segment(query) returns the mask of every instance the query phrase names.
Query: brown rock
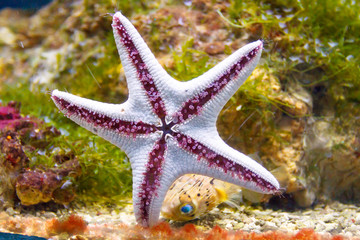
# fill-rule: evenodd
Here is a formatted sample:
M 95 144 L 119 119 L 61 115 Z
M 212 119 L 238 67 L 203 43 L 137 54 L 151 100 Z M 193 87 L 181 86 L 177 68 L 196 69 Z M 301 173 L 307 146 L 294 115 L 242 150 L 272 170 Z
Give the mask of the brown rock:
M 74 160 L 63 163 L 60 167 L 46 170 L 34 169 L 36 170 L 28 170 L 21 174 L 19 176 L 16 180 L 16 193 L 18 197 L 23 205 L 32 205 L 44 202 L 44 203 L 48 202 L 52 200 L 58 203 L 67 204 L 73 200 L 75 196 L 75 191 L 73 186 L 71 182 L 67 177 L 76 177 L 81 173 L 81 169 L 79 164 L 77 160 Z
M 224 44 L 221 42 L 211 42 L 213 43 L 208 43 L 204 45 L 204 51 L 209 54 L 212 55 L 214 55 L 219 54 L 224 52 L 225 48 Z

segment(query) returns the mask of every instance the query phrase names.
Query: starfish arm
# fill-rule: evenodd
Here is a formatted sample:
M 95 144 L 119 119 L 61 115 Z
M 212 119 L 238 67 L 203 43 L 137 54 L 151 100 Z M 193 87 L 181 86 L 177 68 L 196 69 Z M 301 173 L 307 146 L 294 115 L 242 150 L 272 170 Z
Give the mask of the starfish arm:
M 160 93 L 160 91 L 172 84 L 177 86 L 179 82 L 170 77 L 168 74 L 158 62 L 140 35 L 130 21 L 119 12 L 117 12 L 113 17 L 113 21 L 112 25 L 116 43 L 121 60 L 123 65 L 127 80 L 129 92 L 129 98 L 133 105 L 144 105 L 144 103 L 150 103 L 153 112 L 160 118 L 164 117 L 166 114 L 166 109 L 164 101 Z
M 126 104 L 111 104 L 103 103 L 79 97 L 62 91 L 54 90 L 52 93 L 52 98 L 57 107 L 69 118 L 81 126 L 118 146 L 125 151 L 130 147 L 129 145 L 130 139 L 134 140 L 135 138 L 153 134 L 156 130 L 156 126 L 142 121 L 140 119 L 145 120 L 139 115 L 130 114 Z
M 192 130 L 192 132 L 187 134 L 181 133 L 175 134 L 173 139 L 180 148 L 188 154 L 187 162 L 182 165 L 189 166 L 185 173 L 195 173 L 212 177 L 238 185 L 245 187 L 254 191 L 269 194 L 279 192 L 279 184 L 273 175 L 258 163 L 249 157 L 234 149 L 229 146 L 222 140 L 218 134 L 209 132 Z
M 185 163 L 184 159 L 189 158 L 188 154 L 184 151 L 179 151 L 178 145 L 173 141 L 167 141 L 166 148 L 161 151 L 157 150 L 157 155 L 164 157 L 162 163 L 157 165 L 156 168 L 159 170 L 156 175 L 151 178 L 151 171 L 149 165 L 139 164 L 136 170 L 133 169 L 133 189 L 134 211 L 138 222 L 145 226 L 154 226 L 158 221 L 163 201 L 170 186 L 182 175 L 189 172 Z M 149 181 L 144 179 L 152 179 L 157 181 L 156 184 L 148 185 L 143 184 Z M 136 153 L 133 158 L 136 158 L 135 162 L 139 161 L 140 162 L 144 160 L 140 155 Z M 148 162 L 152 162 L 151 153 L 147 156 Z M 151 165 L 151 168 L 155 168 L 155 164 Z M 155 148 L 154 147 L 149 152 L 153 152 Z M 189 166 L 193 166 L 192 162 Z M 160 143 L 161 139 L 157 142 Z
M 178 122 L 184 122 L 200 114 L 207 109 L 212 112 L 212 120 L 215 121 L 218 114 L 222 108 L 230 98 L 238 89 L 249 76 L 257 64 L 260 58 L 263 45 L 261 41 L 256 41 L 245 46 L 237 51 L 204 74 L 184 84 L 188 96 L 186 101 L 184 101 L 181 107 L 174 115 Z
M 169 172 L 169 159 L 164 159 L 170 157 L 167 153 L 167 144 L 164 136 L 161 136 L 154 142 L 148 145 L 143 146 L 141 151 L 133 151 L 128 154 L 132 162 L 133 182 L 133 193 L 134 211 L 137 221 L 144 226 L 153 226 L 158 220 L 162 202 L 168 189 L 172 183 L 177 178 L 173 173 Z

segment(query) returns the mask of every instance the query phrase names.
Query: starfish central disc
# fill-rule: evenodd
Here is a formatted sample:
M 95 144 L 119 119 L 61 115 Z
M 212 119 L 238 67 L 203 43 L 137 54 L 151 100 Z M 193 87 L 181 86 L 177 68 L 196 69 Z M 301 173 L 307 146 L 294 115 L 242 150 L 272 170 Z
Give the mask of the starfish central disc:
M 169 187 L 180 176 L 187 173 L 195 173 L 215 178 L 245 187 L 261 193 L 276 193 L 279 188 L 279 183 L 265 168 L 247 156 L 229 146 L 220 138 L 216 128 L 216 120 L 221 109 L 251 73 L 259 60 L 263 46 L 261 40 L 251 43 L 238 50 L 206 73 L 188 82 L 180 82 L 170 77 L 158 62 L 134 27 L 121 13 L 117 12 L 113 17 L 112 25 L 116 43 L 128 83 L 129 97 L 125 103 L 119 104 L 111 104 L 94 101 L 56 90 L 52 91 L 52 98 L 58 108 L 68 117 L 80 125 L 118 146 L 127 154 L 131 162 L 133 178 L 133 194 L 134 210 L 137 221 L 144 226 L 154 225 L 158 220 L 162 202 Z
M 169 135 L 173 135 L 174 132 L 172 128 L 176 125 L 174 122 L 166 123 L 165 117 L 161 119 L 162 124 L 160 128 L 157 129 L 160 130 L 162 132 L 163 136 Z

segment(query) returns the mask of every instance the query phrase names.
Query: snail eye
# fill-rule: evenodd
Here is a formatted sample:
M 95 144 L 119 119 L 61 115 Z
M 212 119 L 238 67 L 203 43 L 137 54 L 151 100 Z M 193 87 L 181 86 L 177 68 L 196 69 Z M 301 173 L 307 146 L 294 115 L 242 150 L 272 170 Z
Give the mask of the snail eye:
M 193 206 L 189 204 L 187 204 L 183 206 L 180 208 L 181 213 L 186 214 L 188 214 L 192 212 L 193 210 Z

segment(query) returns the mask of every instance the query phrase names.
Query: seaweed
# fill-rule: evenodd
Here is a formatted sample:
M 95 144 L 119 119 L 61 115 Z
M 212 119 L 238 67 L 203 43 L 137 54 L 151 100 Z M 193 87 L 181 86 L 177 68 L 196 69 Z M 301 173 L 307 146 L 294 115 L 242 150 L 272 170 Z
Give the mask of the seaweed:
M 190 80 L 198 76 L 205 72 L 215 65 L 215 62 L 210 60 L 209 56 L 204 52 L 193 48 L 194 40 L 193 38 L 190 38 L 182 45 L 180 53 L 177 53 L 177 51 L 173 51 L 172 55 L 173 61 L 171 68 L 166 68 L 170 75 L 176 79 L 182 81 Z
M 238 28 L 244 28 L 249 32 L 255 33 L 266 41 L 268 50 L 264 55 L 268 58 L 267 62 L 277 76 L 284 82 L 294 79 L 310 90 L 317 86 L 324 85 L 327 90 L 327 94 L 336 108 L 336 115 L 340 117 L 348 102 L 359 102 L 359 92 L 360 82 L 356 80 L 359 73 L 360 56 L 359 52 L 360 24 L 358 17 L 360 8 L 357 1 L 342 1 L 338 0 L 329 2 L 325 0 L 312 1 L 308 0 L 294 1 L 287 1 L 285 5 L 283 1 L 268 1 L 259 0 L 255 1 L 230 1 L 231 5 L 221 14 L 224 19 L 226 14 L 235 34 Z M 315 69 L 322 72 L 317 78 L 294 78 L 299 71 L 303 74 Z

